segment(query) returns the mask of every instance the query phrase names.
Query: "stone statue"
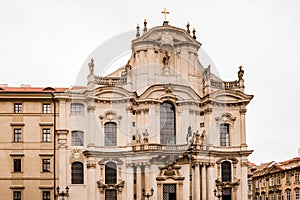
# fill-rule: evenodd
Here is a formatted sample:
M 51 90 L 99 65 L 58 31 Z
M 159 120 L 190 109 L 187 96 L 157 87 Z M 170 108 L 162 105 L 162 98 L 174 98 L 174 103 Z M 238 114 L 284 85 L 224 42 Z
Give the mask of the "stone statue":
M 165 52 L 165 54 L 163 58 L 163 63 L 164 65 L 168 65 L 169 64 L 169 60 L 170 56 L 169 56 L 168 52 Z
M 191 146 L 193 144 L 195 132 L 194 134 L 190 125 L 188 128 L 188 132 L 186 136 L 186 141 L 189 146 Z
M 149 133 L 148 134 L 147 129 L 144 130 L 146 131 L 142 133 L 143 137 L 143 139 L 144 143 L 148 143 L 148 139 Z
M 89 68 L 90 72 L 90 74 L 93 74 L 94 72 L 94 59 L 92 58 L 90 63 L 88 63 Z
M 238 76 L 239 80 L 243 80 L 244 70 L 243 71 L 242 66 L 239 67 Z

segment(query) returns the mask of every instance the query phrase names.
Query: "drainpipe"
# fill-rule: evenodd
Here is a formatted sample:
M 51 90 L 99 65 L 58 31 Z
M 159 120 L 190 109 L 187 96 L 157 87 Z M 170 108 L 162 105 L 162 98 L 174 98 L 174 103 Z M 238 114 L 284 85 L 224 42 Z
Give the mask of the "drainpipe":
M 52 97 L 52 101 L 54 105 L 54 115 L 53 113 L 54 117 L 53 121 L 54 125 L 54 136 L 53 143 L 54 141 L 53 148 L 53 158 L 54 156 L 53 165 L 53 199 L 55 200 L 56 198 L 56 193 L 55 195 L 56 189 L 56 102 L 54 93 L 52 91 L 51 95 Z

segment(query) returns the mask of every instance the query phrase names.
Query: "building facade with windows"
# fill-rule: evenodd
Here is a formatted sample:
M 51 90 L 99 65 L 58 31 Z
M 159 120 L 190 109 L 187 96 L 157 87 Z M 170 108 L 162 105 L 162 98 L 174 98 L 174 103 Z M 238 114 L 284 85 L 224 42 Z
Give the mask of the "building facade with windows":
M 281 199 L 288 200 L 300 200 L 300 158 L 293 158 L 293 159 L 278 163 L 273 162 L 267 163 L 257 166 L 252 167 L 253 171 L 252 176 L 252 181 L 253 185 L 252 189 L 253 199 L 256 200 L 283 200 Z
M 8 85 L 0 85 L 0 128 L 1 132 L 0 143 L 0 189 L 1 199 L 11 199 L 15 200 L 32 199 L 52 200 L 54 197 L 54 161 L 55 157 L 54 146 L 54 140 L 55 118 L 59 118 L 58 102 L 55 103 L 57 108 L 55 112 L 54 99 L 55 93 L 64 92 L 65 88 L 34 88 L 29 85 L 23 85 L 20 87 L 8 87 Z
M 189 24 L 186 29 L 175 27 L 164 21 L 163 25 L 148 30 L 146 21 L 142 34 L 138 26 L 136 37 L 132 42 L 132 54 L 128 63 L 109 75 L 102 77 L 95 74 L 94 69 L 97 65 L 96 61 L 91 60 L 88 67 L 90 72 L 87 78 L 87 87 L 73 87 L 62 93 L 56 94 L 56 98 L 59 102 L 59 121 L 57 129 L 59 164 L 59 188 L 70 187 L 68 198 L 73 200 L 80 199 L 100 199 L 111 200 L 132 199 L 139 200 L 143 199 L 143 194 L 149 194 L 153 188 L 153 199 L 164 200 L 168 199 L 173 200 L 201 199 L 206 200 L 214 199 L 214 188 L 221 195 L 223 200 L 247 199 L 247 157 L 252 151 L 247 149 L 246 136 L 246 107 L 254 96 L 245 94 L 244 89 L 243 68 L 239 68 L 237 79 L 229 82 L 222 80 L 211 72 L 210 66 L 203 66 L 202 61 L 198 59 L 198 52 L 201 45 L 196 39 L 195 31 L 189 31 Z

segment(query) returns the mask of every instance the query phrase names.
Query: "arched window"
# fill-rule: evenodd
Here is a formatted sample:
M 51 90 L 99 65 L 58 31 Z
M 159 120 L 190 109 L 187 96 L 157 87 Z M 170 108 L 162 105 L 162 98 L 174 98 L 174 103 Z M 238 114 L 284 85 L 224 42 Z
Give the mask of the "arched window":
M 71 134 L 71 145 L 74 146 L 84 146 L 84 133 L 83 131 L 79 131 L 75 130 L 77 131 L 72 131 Z
M 222 172 L 222 182 L 231 182 L 231 163 L 229 161 L 226 161 L 222 162 L 221 168 Z
M 117 124 L 114 122 L 107 122 L 106 124 L 105 122 L 104 128 L 105 142 L 105 146 L 117 146 Z
M 229 128 L 229 124 L 220 124 L 220 146 L 230 146 L 230 141 Z
M 105 184 L 116 184 L 117 182 L 117 165 L 113 162 L 107 162 L 105 165 Z
M 175 112 L 175 108 L 172 103 L 167 102 L 163 102 L 160 106 L 160 143 L 163 144 L 176 144 L 176 129 Z
M 71 179 L 72 184 L 83 184 L 84 182 L 84 171 L 83 164 L 80 162 L 75 162 L 73 163 L 72 164 L 71 173 L 72 181 Z

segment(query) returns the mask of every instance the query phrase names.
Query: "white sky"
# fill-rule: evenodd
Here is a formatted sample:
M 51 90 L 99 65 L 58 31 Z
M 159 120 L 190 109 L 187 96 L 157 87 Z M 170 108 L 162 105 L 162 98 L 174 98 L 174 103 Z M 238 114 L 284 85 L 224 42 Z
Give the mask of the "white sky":
M 243 64 L 245 72 L 246 93 L 256 96 L 248 107 L 247 118 L 247 136 L 249 148 L 255 150 L 249 160 L 258 164 L 272 160 L 281 161 L 296 157 L 300 139 L 297 126 L 299 122 L 300 108 L 297 103 L 300 96 L 299 92 L 300 80 L 299 76 L 300 58 L 299 52 L 300 42 L 300 0 L 248 0 L 192 0 L 188 1 L 172 0 L 132 0 L 122 1 L 112 0 L 108 1 L 92 0 L 0 0 L 0 83 L 6 83 L 12 86 L 18 86 L 23 83 L 28 83 L 37 86 L 68 87 L 74 84 L 82 65 L 93 51 L 104 42 L 114 36 L 134 29 L 138 22 L 141 26 L 145 17 L 148 21 L 148 28 L 162 24 L 163 18 L 161 11 L 166 7 L 171 13 L 168 17 L 170 24 L 184 28 L 188 20 L 197 31 L 197 39 L 216 65 L 218 72 L 224 80 L 235 80 L 237 76 L 238 66 Z

